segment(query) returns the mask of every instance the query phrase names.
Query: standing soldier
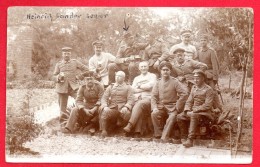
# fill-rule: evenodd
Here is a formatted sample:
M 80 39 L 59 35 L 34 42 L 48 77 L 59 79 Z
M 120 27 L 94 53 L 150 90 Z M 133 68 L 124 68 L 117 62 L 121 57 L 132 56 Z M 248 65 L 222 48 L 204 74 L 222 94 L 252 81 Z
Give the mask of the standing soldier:
M 207 69 L 207 65 L 201 62 L 196 61 L 192 59 L 185 59 L 185 55 L 184 54 L 185 50 L 184 49 L 180 47 L 176 47 L 173 51 L 173 53 L 176 57 L 175 59 L 170 61 L 173 67 L 173 70 L 172 75 L 177 77 L 178 78 L 180 82 L 184 83 L 187 87 L 190 92 L 190 90 L 194 80 L 193 77 L 193 71 L 196 69 L 200 69 L 205 70 Z
M 114 62 L 116 58 L 112 54 L 104 52 L 102 52 L 103 46 L 104 46 L 102 41 L 94 41 L 92 45 L 93 45 L 95 51 L 95 55 L 92 56 L 89 60 L 89 70 L 94 71 L 99 75 L 101 83 L 106 87 L 108 84 L 108 65 L 113 62 Z
M 68 47 L 63 47 L 62 50 L 62 54 L 63 60 L 60 61 L 56 64 L 54 72 L 54 76 L 56 83 L 56 91 L 58 94 L 58 99 L 60 110 L 60 121 L 61 125 L 66 120 L 63 120 L 67 117 L 66 114 L 67 104 L 69 95 L 75 99 L 79 85 L 77 81 L 77 70 L 79 69 L 83 71 L 88 71 L 88 70 L 87 66 L 86 66 L 75 59 L 71 59 L 71 52 L 72 48 Z
M 129 85 L 124 82 L 125 78 L 125 74 L 123 71 L 119 71 L 116 73 L 115 80 L 116 81 L 114 84 L 110 84 L 104 93 L 104 94 L 101 100 L 100 117 L 100 130 L 103 130 L 102 131 L 101 135 L 104 137 L 108 135 L 108 128 L 114 126 L 119 122 L 123 122 L 123 125 L 127 123 L 130 117 L 132 108 L 134 104 L 134 100 L 133 91 L 131 87 L 131 85 Z
M 188 99 L 185 105 L 184 111 L 180 114 L 177 117 L 177 121 L 180 128 L 181 136 L 183 145 L 186 147 L 192 147 L 193 145 L 193 140 L 196 136 L 196 129 L 197 129 L 200 118 L 207 118 L 213 120 L 213 116 L 211 112 L 213 101 L 214 94 L 213 90 L 210 86 L 205 83 L 206 75 L 203 71 L 198 69 L 194 71 L 194 80 L 195 84 L 192 89 Z
M 222 113 L 222 105 L 218 96 L 218 92 L 216 88 L 216 84 L 218 83 L 219 73 L 219 64 L 216 52 L 214 49 L 208 46 L 208 36 L 205 34 L 203 34 L 200 39 L 201 47 L 199 50 L 198 55 L 198 60 L 203 63 L 205 63 L 208 67 L 209 68 L 205 71 L 206 77 L 207 75 L 206 83 L 210 86 L 211 86 L 214 91 L 214 95 L 213 106 L 214 109 L 219 109 Z
M 196 47 L 190 44 L 191 42 L 191 36 L 192 31 L 188 29 L 183 29 L 181 32 L 181 38 L 182 42 L 171 47 L 170 49 L 170 53 L 172 56 L 173 52 L 173 49 L 174 51 L 176 47 L 180 47 L 184 49 L 185 49 L 185 59 L 190 59 L 197 60 L 197 52 Z
M 163 140 L 168 140 L 175 124 L 177 123 L 177 117 L 176 117 L 178 113 L 182 112 L 185 102 L 187 98 L 188 94 L 187 90 L 184 87 L 178 80 L 170 76 L 172 68 L 171 64 L 168 62 L 162 62 L 159 67 L 159 68 L 161 72 L 161 79 L 157 81 L 152 90 L 151 103 L 151 107 L 152 111 L 151 115 L 152 121 L 154 128 L 154 137 L 158 139 L 160 138 Z M 165 122 L 166 119 L 166 124 Z
M 151 33 L 150 33 L 148 37 L 147 41 L 149 44 L 145 49 L 144 56 L 144 60 L 148 61 L 149 63 L 149 71 L 153 73 L 158 73 L 158 71 L 159 63 L 165 60 L 169 57 L 169 51 L 167 47 L 163 42 L 162 39 L 156 39 L 155 34 Z
M 144 62 L 140 62 L 139 67 L 141 74 L 134 79 L 132 86 L 134 93 L 136 103 L 135 104 L 132 110 L 131 117 L 127 125 L 123 130 L 128 134 L 129 134 L 133 131 L 134 131 L 135 135 L 133 136 L 138 137 L 142 134 L 143 126 L 144 128 L 147 122 L 148 124 L 148 119 L 150 118 L 151 110 L 151 93 L 154 83 L 155 85 L 156 79 L 156 75 L 152 73 L 148 72 L 149 67 L 147 61 L 142 61 Z
M 72 109 L 70 116 L 66 125 L 62 132 L 65 133 L 73 133 L 75 125 L 78 121 L 79 126 L 84 128 L 89 124 L 91 128 L 92 126 L 91 133 L 94 133 L 97 128 L 98 124 L 98 110 L 101 103 L 101 98 L 104 92 L 104 88 L 102 84 L 95 80 L 94 80 L 93 76 L 93 72 L 89 73 L 84 73 L 85 80 L 85 84 L 80 87 L 77 93 L 76 103 L 76 107 Z
M 130 33 L 128 31 L 125 35 L 124 33 L 124 39 L 121 43 L 118 51 L 116 57 L 115 63 L 113 63 L 109 64 L 108 69 L 109 80 L 109 84 L 113 83 L 115 80 L 115 72 L 120 71 L 120 70 L 125 72 L 125 73 L 130 75 L 128 77 L 130 84 L 136 76 L 139 75 L 138 67 L 138 63 L 132 62 L 138 60 L 140 61 L 141 60 L 141 56 L 139 55 L 141 50 L 144 50 L 147 45 L 146 43 L 136 43 L 135 40 L 134 36 Z

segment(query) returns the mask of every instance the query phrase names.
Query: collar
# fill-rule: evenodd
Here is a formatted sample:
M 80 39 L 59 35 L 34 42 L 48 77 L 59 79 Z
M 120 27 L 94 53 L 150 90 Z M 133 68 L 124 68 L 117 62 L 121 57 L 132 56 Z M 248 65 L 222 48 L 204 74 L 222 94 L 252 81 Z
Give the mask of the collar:
M 210 48 L 209 47 L 203 48 L 201 46 L 201 51 L 205 52 L 206 51 Z
M 71 62 L 71 58 L 69 61 L 65 61 L 63 58 L 62 63 L 65 63 L 66 64 Z
M 205 88 L 206 86 L 205 82 L 200 88 L 196 86 L 196 90 L 201 90 Z
M 123 84 L 114 83 L 116 84 L 113 86 L 117 87 L 120 87 L 125 85 L 125 82 L 121 83 Z
M 186 59 L 184 59 L 184 61 L 181 65 L 176 59 L 176 65 L 180 67 L 184 66 L 186 62 Z

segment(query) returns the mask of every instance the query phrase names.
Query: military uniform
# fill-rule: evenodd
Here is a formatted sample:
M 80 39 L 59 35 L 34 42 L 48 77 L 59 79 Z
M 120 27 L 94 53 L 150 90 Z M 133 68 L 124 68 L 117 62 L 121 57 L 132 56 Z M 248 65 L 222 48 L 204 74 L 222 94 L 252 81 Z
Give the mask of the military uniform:
M 204 83 L 201 88 L 198 88 L 195 84 L 192 88 L 191 92 L 187 101 L 185 105 L 184 111 L 189 111 L 186 115 L 182 113 L 177 116 L 178 125 L 179 125 L 181 132 L 181 136 L 183 139 L 187 138 L 187 134 L 189 139 L 194 139 L 196 134 L 196 129 L 198 125 L 200 117 L 205 117 L 211 120 L 213 120 L 212 110 L 211 112 L 213 102 L 214 94 L 213 89 L 208 85 Z M 190 124 L 188 128 L 188 123 L 190 120 Z M 188 130 L 189 129 L 189 133 Z
M 62 118 L 65 112 L 66 112 L 68 97 L 69 96 L 76 98 L 77 91 L 79 87 L 79 85 L 76 78 L 77 70 L 79 69 L 83 71 L 88 71 L 88 70 L 87 66 L 84 65 L 78 61 L 74 59 L 69 59 L 71 60 L 67 61 L 62 60 L 56 64 L 55 69 L 53 74 L 56 82 L 56 91 L 58 94 L 58 98 L 61 115 L 60 113 L 60 120 L 62 123 Z M 60 76 L 62 72 L 64 75 L 64 79 L 61 80 Z
M 152 91 L 151 102 L 151 108 L 152 110 L 157 109 L 160 111 L 156 112 L 153 111 L 151 115 L 152 121 L 154 128 L 154 136 L 158 138 L 159 136 L 163 139 L 165 139 L 169 138 L 170 134 L 171 133 L 176 122 L 176 117 L 178 113 L 182 111 L 186 100 L 188 95 L 187 91 L 184 87 L 177 79 L 170 77 L 169 80 L 165 81 L 162 79 L 158 80 L 156 84 L 154 86 Z M 166 125 L 164 122 L 166 119 Z
M 100 119 L 100 130 L 104 131 L 108 131 L 108 126 L 116 124 L 118 119 L 122 119 L 125 123 L 127 123 L 130 117 L 132 108 L 134 104 L 134 100 L 133 91 L 130 85 L 124 83 L 120 85 L 116 83 L 108 86 L 101 100 Z M 125 107 L 129 110 L 125 113 L 122 113 L 118 112 L 124 107 Z M 109 107 L 109 111 L 107 113 L 103 110 L 105 107 Z
M 97 120 L 99 119 L 93 119 L 93 118 L 98 116 L 98 109 L 101 103 L 101 98 L 104 92 L 104 88 L 102 84 L 97 81 L 94 81 L 92 88 L 86 85 L 82 85 L 79 89 L 77 93 L 76 103 L 76 107 L 74 108 L 73 108 L 67 123 L 65 127 L 72 131 L 74 130 L 74 127 L 77 121 L 79 121 L 80 126 L 86 126 L 86 122 L 88 123 L 92 120 L 96 121 L 92 123 L 98 124 Z M 83 110 L 84 108 L 89 109 L 94 109 L 92 108 L 96 107 L 95 111 L 92 114 L 92 116 L 86 114 Z
M 165 60 L 169 57 L 169 51 L 167 47 L 163 42 L 161 39 L 156 39 L 154 44 L 149 44 L 145 49 L 144 55 L 143 59 L 149 62 L 149 71 L 153 73 L 157 73 L 158 71 L 157 67 L 154 67 L 154 64 L 158 59 L 160 63 L 161 62 Z
M 181 76 L 185 77 L 186 81 L 192 82 L 193 84 L 193 74 L 192 72 L 196 69 L 207 69 L 207 65 L 203 63 L 190 59 L 189 59 L 187 60 L 186 60 L 181 64 L 176 61 L 172 62 L 171 63 L 173 67 L 173 74 L 177 76 Z
M 129 57 L 133 55 L 139 55 L 141 50 L 144 50 L 147 45 L 146 43 L 135 43 L 131 46 L 129 46 L 123 41 L 122 41 L 119 48 L 118 52 L 116 56 L 115 63 L 110 63 L 108 67 L 109 83 L 110 84 L 114 82 L 115 78 L 115 72 L 119 71 L 120 70 L 124 71 L 127 74 L 129 74 L 129 81 L 132 82 L 134 78 L 134 76 L 135 78 L 138 74 L 139 76 L 138 63 L 132 62 L 125 62 L 125 58 Z

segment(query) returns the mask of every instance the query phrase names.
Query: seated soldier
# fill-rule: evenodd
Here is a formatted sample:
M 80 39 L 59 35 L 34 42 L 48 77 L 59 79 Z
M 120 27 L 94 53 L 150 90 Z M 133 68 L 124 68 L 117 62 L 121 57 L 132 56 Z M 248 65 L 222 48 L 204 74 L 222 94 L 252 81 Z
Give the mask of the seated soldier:
M 100 130 L 103 130 L 102 131 L 101 135 L 104 137 L 108 135 L 108 128 L 117 124 L 118 120 L 119 118 L 119 120 L 124 123 L 121 124 L 126 125 L 129 120 L 131 113 L 132 108 L 134 104 L 134 100 L 133 91 L 130 85 L 126 84 L 125 81 L 125 73 L 122 71 L 118 71 L 116 74 L 115 79 L 115 83 L 108 86 L 101 100 L 100 117 Z
M 102 52 L 104 46 L 102 41 L 94 41 L 92 44 L 94 48 L 95 54 L 89 60 L 89 70 L 91 71 L 95 71 L 98 75 L 98 79 L 99 77 L 100 81 L 105 87 L 108 86 L 108 67 L 109 63 L 114 62 L 116 58 L 111 54 L 106 52 Z
M 100 105 L 100 101 L 104 91 L 104 88 L 102 84 L 95 80 L 94 80 L 93 76 L 93 72 L 89 72 L 82 74 L 84 75 L 86 84 L 82 85 L 79 89 L 77 93 L 76 102 L 76 107 L 72 109 L 72 111 L 70 115 L 67 123 L 65 127 L 62 131 L 64 133 L 72 133 L 76 130 L 74 128 L 76 123 L 78 123 L 80 127 L 85 127 L 90 124 L 94 127 L 98 128 L 94 126 L 97 125 L 98 127 L 98 110 Z M 91 133 L 95 133 L 95 129 L 91 129 Z
M 168 62 L 162 62 L 159 66 L 159 67 L 161 74 L 161 79 L 158 80 L 154 86 L 152 90 L 151 103 L 151 108 L 152 110 L 151 117 L 154 128 L 154 137 L 158 139 L 167 140 L 168 140 L 175 124 L 177 123 L 177 117 L 176 117 L 178 113 L 182 112 L 185 102 L 188 96 L 188 92 L 187 91 L 181 83 L 176 79 L 170 76 L 172 68 L 171 64 Z
M 172 48 L 173 55 L 174 53 L 176 57 L 174 60 L 170 60 L 171 65 L 172 63 L 173 69 L 172 75 L 177 77 L 178 78 L 180 82 L 184 83 L 187 87 L 190 92 L 191 87 L 193 84 L 193 71 L 196 69 L 200 69 L 204 70 L 207 69 L 207 65 L 201 62 L 196 61 L 192 59 L 185 59 L 185 55 L 184 54 L 185 50 L 183 48 L 176 46 L 178 47 Z
M 143 129 L 148 118 L 150 118 L 151 110 L 151 92 L 152 88 L 156 81 L 156 75 L 152 73 L 148 72 L 149 67 L 147 61 L 142 61 L 144 62 L 140 62 L 139 67 L 141 74 L 134 79 L 132 86 L 134 93 L 136 103 L 135 104 L 132 110 L 132 113 L 129 121 L 127 125 L 124 129 L 127 135 L 131 133 L 133 129 L 135 133 L 134 135 L 135 137 L 139 137 L 143 133 Z
M 198 69 L 194 71 L 194 81 L 195 85 L 192 88 L 191 92 L 187 101 L 185 105 L 184 111 L 180 114 L 177 117 L 178 126 L 179 126 L 181 134 L 182 142 L 185 147 L 192 147 L 193 145 L 193 140 L 196 136 L 196 132 L 200 118 L 204 117 L 213 120 L 212 111 L 211 112 L 212 107 L 214 94 L 213 90 L 210 86 L 205 83 L 206 76 L 204 72 L 203 71 Z M 189 124 L 189 129 L 188 127 Z

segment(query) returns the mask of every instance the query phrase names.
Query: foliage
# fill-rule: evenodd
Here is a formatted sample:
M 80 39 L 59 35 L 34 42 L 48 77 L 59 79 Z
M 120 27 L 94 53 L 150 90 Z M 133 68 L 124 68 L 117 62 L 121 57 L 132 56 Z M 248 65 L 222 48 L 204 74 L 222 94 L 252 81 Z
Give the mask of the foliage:
M 18 151 L 25 151 L 29 152 L 31 151 L 23 147 L 24 143 L 33 139 L 38 136 L 42 129 L 42 126 L 34 122 L 34 113 L 29 111 L 30 105 L 30 100 L 33 94 L 33 91 L 29 89 L 25 95 L 24 98 L 19 101 L 14 105 L 7 108 L 6 127 L 6 144 L 8 151 L 9 149 L 10 154 L 12 154 Z M 34 153 L 36 152 L 32 152 L 30 153 Z
M 219 58 L 222 72 L 228 70 L 237 69 L 241 69 L 241 54 L 249 54 L 251 58 L 249 62 L 252 62 L 252 52 L 247 52 L 252 50 L 253 46 L 248 47 L 248 43 L 254 39 L 252 34 L 249 38 L 249 31 L 253 34 L 253 21 L 250 30 L 249 29 L 249 19 L 253 20 L 252 14 L 252 10 L 245 8 L 174 8 L 167 16 L 161 17 L 152 10 L 148 8 L 47 8 L 26 8 L 27 10 L 16 9 L 18 12 L 12 12 L 12 17 L 9 18 L 8 27 L 15 24 L 22 25 L 28 25 L 34 29 L 33 50 L 33 58 L 32 71 L 42 79 L 49 79 L 54 67 L 55 63 L 61 59 L 61 53 L 60 48 L 66 45 L 73 48 L 73 57 L 82 60 L 86 65 L 89 58 L 94 54 L 92 42 L 98 39 L 103 40 L 106 51 L 116 55 L 124 30 L 124 26 L 129 26 L 129 31 L 136 35 L 138 41 L 145 41 L 145 35 L 152 32 L 162 39 L 167 43 L 169 47 L 181 41 L 179 35 L 182 28 L 187 27 L 191 28 L 194 33 L 193 44 L 199 48 L 199 35 L 203 33 L 209 34 L 211 41 L 211 46 L 217 51 Z M 43 19 L 37 20 L 23 19 L 29 14 L 41 14 L 46 13 L 52 15 L 52 19 Z M 81 15 L 81 19 L 62 19 L 55 16 L 65 14 L 70 15 L 71 13 Z

